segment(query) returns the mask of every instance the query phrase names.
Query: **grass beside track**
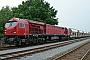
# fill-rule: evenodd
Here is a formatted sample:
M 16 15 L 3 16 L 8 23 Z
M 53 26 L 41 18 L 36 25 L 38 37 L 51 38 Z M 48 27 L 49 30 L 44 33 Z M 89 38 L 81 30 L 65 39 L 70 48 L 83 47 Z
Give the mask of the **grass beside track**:
M 1 49 L 5 47 L 13 46 L 14 45 L 5 44 L 4 45 L 0 39 L 0 49 Z

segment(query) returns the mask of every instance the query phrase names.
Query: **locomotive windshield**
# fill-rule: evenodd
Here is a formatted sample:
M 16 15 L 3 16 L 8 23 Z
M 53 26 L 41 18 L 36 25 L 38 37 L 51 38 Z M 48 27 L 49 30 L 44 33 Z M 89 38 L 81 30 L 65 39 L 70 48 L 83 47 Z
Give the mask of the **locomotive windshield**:
M 12 27 L 16 26 L 17 22 L 15 21 L 10 21 L 6 23 L 5 26 L 6 27 Z

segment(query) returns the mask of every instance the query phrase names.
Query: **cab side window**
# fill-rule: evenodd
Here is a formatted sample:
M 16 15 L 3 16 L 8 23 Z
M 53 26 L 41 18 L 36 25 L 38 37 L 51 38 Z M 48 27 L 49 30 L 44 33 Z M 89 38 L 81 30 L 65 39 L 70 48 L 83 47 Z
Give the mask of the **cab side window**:
M 22 23 L 20 23 L 20 28 L 25 28 L 25 25 Z

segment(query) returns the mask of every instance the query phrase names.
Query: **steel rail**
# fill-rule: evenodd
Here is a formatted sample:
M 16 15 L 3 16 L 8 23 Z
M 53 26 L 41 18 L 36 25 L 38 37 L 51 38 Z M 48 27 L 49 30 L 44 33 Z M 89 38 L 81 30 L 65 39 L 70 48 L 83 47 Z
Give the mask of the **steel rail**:
M 86 42 L 77 47 L 76 47 L 73 49 L 63 54 L 58 57 L 57 57 L 53 60 L 59 60 L 59 58 L 61 58 L 69 54 L 70 53 L 71 53 L 76 50 L 90 42 L 89 40 L 88 42 Z M 84 58 L 84 57 L 83 56 L 83 58 Z
M 90 50 L 90 48 L 83 56 L 80 60 L 85 60 L 86 56 L 89 54 Z
M 63 46 L 73 43 L 80 41 L 83 41 L 81 40 L 73 40 L 75 41 L 70 41 L 62 43 L 56 44 L 51 45 L 42 47 L 36 48 L 25 50 L 13 52 L 8 53 L 4 54 L 0 54 L 1 60 L 5 60 L 14 58 L 22 56 L 29 54 L 33 54 L 37 53 L 51 49 Z M 3 57 L 5 58 L 2 58 Z

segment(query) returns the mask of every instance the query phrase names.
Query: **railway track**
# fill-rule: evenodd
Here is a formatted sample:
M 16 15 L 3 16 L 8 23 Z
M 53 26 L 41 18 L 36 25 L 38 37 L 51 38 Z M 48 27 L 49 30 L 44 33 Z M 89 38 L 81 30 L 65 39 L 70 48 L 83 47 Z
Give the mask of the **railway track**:
M 62 55 L 61 55 L 53 60 L 90 60 L 90 41 L 89 41 L 85 43 L 67 52 Z
M 35 46 L 35 44 L 30 44 L 30 45 L 19 46 L 11 45 L 10 45 L 6 47 L 0 47 L 0 51 L 12 49 L 22 48 L 27 47 Z M 56 43 L 54 42 L 45 42 L 47 43 L 43 43 L 45 44 Z M 36 44 L 37 45 L 43 45 L 41 44 Z
M 90 60 L 90 48 L 83 56 L 81 59 L 82 60 Z
M 80 40 L 74 40 L 68 41 L 61 43 L 51 45 L 47 46 L 40 47 L 26 50 L 19 51 L 13 52 L 2 54 L 0 54 L 0 59 L 3 60 L 7 60 L 14 59 L 15 57 L 15 59 L 19 57 L 26 56 L 24 55 L 29 55 L 37 53 L 51 49 L 52 49 L 63 46 L 73 43 L 78 42 L 84 40 L 82 39 Z

